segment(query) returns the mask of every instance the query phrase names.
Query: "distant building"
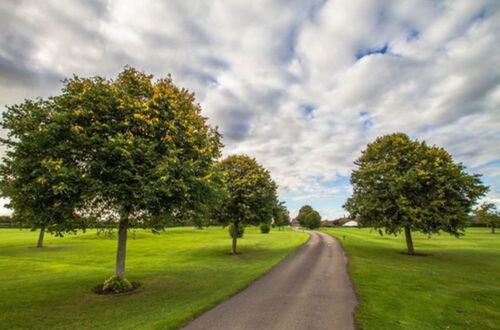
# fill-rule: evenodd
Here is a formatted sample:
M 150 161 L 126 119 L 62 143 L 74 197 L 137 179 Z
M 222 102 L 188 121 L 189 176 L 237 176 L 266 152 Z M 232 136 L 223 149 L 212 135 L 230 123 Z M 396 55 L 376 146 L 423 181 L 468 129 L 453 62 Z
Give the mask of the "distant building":
M 334 220 L 332 220 L 332 223 L 336 226 L 341 226 L 346 223 L 352 220 L 353 219 L 351 219 L 347 217 L 340 217 L 342 218 L 338 218 Z
M 322 220 L 321 223 L 321 227 L 332 227 L 336 226 L 336 225 L 334 221 L 335 220 Z
M 358 226 L 358 222 L 353 220 L 352 220 L 350 221 L 349 221 L 343 224 L 342 226 L 349 227 L 356 227 Z

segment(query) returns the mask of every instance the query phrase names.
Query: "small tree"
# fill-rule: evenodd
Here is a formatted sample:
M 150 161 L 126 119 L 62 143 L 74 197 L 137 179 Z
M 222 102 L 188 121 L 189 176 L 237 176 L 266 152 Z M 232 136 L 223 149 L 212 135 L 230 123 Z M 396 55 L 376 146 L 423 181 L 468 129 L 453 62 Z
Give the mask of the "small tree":
M 3 116 L 2 127 L 8 131 L 8 138 L 1 141 L 8 147 L 0 169 L 0 187 L 1 195 L 9 199 L 8 207 L 13 209 L 13 220 L 23 227 L 30 227 L 34 230 L 40 229 L 37 245 L 38 249 L 43 247 L 44 233 L 49 232 L 61 237 L 66 232 L 73 232 L 80 228 L 85 228 L 84 223 L 75 211 L 83 203 L 83 191 L 87 185 L 88 181 L 78 167 L 76 159 L 72 155 L 72 146 L 68 139 L 71 134 L 70 128 L 58 114 L 56 99 L 52 98 L 48 100 L 39 99 L 35 101 L 27 100 L 23 103 L 9 107 Z
M 321 217 L 319 213 L 317 211 L 313 210 L 311 211 L 305 215 L 304 224 L 305 227 L 309 229 L 315 229 L 320 227 L 321 223 Z
M 282 230 L 284 226 L 285 227 L 290 225 L 290 218 L 288 209 L 286 207 L 283 202 L 280 202 L 275 209 L 274 220 L 274 225 L 278 227 L 278 230 Z
M 483 202 L 479 207 L 474 210 L 474 214 L 478 217 L 478 221 L 491 227 L 492 234 L 495 234 L 495 228 L 500 226 L 500 213 L 498 212 L 495 204 L 491 203 Z
M 305 219 L 308 213 L 312 212 L 313 210 L 313 208 L 309 205 L 305 205 L 303 206 L 302 206 L 298 213 L 297 218 L 298 223 L 302 226 L 305 226 Z
M 277 186 L 271 177 L 268 171 L 258 164 L 256 160 L 245 155 L 234 155 L 228 157 L 219 163 L 219 168 L 223 176 L 223 183 L 226 190 L 226 196 L 222 202 L 220 207 L 216 210 L 216 216 L 219 222 L 226 225 L 231 223 L 234 227 L 234 231 L 237 232 L 240 226 L 251 225 L 258 225 L 261 223 L 270 223 L 277 204 Z M 232 241 L 232 253 L 237 255 L 237 236 L 233 234 Z
M 454 163 L 452 158 L 444 149 L 434 146 L 428 146 L 425 142 L 413 141 L 405 134 L 398 133 L 378 138 L 366 148 L 355 162 L 357 168 L 352 172 L 351 179 L 353 194 L 343 207 L 364 226 L 371 226 L 385 229 L 386 233 L 397 234 L 404 229 L 408 254 L 414 254 L 411 230 L 417 230 L 430 235 L 442 230 L 456 236 L 461 235 L 466 223 L 468 214 L 477 200 L 486 193 L 488 188 L 480 183 L 480 175 L 468 175 L 461 164 Z

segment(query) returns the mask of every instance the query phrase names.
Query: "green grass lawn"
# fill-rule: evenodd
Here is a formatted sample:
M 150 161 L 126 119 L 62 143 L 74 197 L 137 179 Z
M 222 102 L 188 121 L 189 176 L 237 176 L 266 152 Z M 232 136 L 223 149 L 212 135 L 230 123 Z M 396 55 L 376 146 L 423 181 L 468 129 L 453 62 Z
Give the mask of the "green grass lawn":
M 466 235 L 457 239 L 447 234 L 435 235 L 430 239 L 421 234 L 413 233 L 416 252 L 429 254 L 429 256 L 410 256 L 400 253 L 406 249 L 404 236 L 380 236 L 376 230 L 352 228 L 322 228 L 321 231 L 337 237 L 344 247 L 349 258 L 349 271 L 354 282 L 360 301 L 356 314 L 357 321 L 365 329 L 500 329 L 500 234 L 492 235 L 488 228 L 471 228 L 466 230 Z
M 96 235 L 95 231 L 58 238 L 46 234 L 45 247 L 41 249 L 31 248 L 36 244 L 37 234 L 28 230 L 0 229 L 0 329 L 29 328 L 50 328 L 54 329 L 81 328 L 124 329 L 151 328 L 165 329 L 178 327 L 196 315 L 238 291 L 266 272 L 307 240 L 308 234 L 274 230 L 265 235 L 260 233 L 257 228 L 247 228 L 243 239 L 238 240 L 241 255 L 228 255 L 231 243 L 227 230 L 212 228 L 201 230 L 186 228 L 174 228 L 158 235 L 138 229 L 133 240 L 129 236 L 126 267 L 128 279 L 141 282 L 142 286 L 138 293 L 119 296 L 106 296 L 94 294 L 91 289 L 113 274 L 117 240 Z

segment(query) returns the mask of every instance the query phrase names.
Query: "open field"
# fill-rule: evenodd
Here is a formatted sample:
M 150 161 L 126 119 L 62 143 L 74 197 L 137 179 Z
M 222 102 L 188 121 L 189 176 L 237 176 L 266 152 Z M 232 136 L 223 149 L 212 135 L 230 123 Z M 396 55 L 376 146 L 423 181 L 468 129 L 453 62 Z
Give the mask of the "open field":
M 227 232 L 218 227 L 201 230 L 186 228 L 174 228 L 158 235 L 138 229 L 133 240 L 129 235 L 127 258 L 127 278 L 143 283 L 140 291 L 134 294 L 118 296 L 100 296 L 91 292 L 91 288 L 113 274 L 117 240 L 96 235 L 94 231 L 62 238 L 46 235 L 45 248 L 40 249 L 32 248 L 36 243 L 37 233 L 19 229 L 0 229 L 0 329 L 27 328 L 108 328 L 119 329 L 156 328 L 166 329 L 174 328 L 241 289 L 268 270 L 307 240 L 308 234 L 274 230 L 265 235 L 260 233 L 257 228 L 247 228 L 243 239 L 238 240 L 240 255 L 235 256 L 229 255 L 231 241 Z
M 458 239 L 444 233 L 429 239 L 425 235 L 413 233 L 416 252 L 431 254 L 427 256 L 410 256 L 399 253 L 405 250 L 404 236 L 380 236 L 376 230 L 352 228 L 322 228 L 321 231 L 328 233 L 339 239 L 349 256 L 349 270 L 360 298 L 360 304 L 356 312 L 356 317 L 361 326 L 365 329 L 498 329 L 500 322 L 500 234 L 492 235 L 488 228 L 471 228 L 466 230 L 466 235 Z

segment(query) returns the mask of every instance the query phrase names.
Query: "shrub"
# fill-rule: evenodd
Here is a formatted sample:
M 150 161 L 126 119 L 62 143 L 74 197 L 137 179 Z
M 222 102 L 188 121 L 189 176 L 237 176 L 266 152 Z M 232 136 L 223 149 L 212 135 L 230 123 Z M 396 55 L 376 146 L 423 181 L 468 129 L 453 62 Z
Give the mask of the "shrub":
M 133 286 L 132 285 L 127 279 L 123 279 L 116 276 L 112 276 L 112 277 L 105 281 L 102 288 L 103 291 L 108 292 L 118 293 L 127 291 L 131 290 Z
M 238 227 L 238 232 L 236 237 L 238 238 L 242 238 L 244 234 L 244 226 L 240 224 Z M 234 224 L 230 224 L 228 228 L 229 234 L 231 238 L 234 238 L 235 231 L 234 226 Z
M 260 229 L 261 233 L 266 234 L 270 232 L 270 228 L 271 229 L 269 224 L 263 223 L 260 225 Z

